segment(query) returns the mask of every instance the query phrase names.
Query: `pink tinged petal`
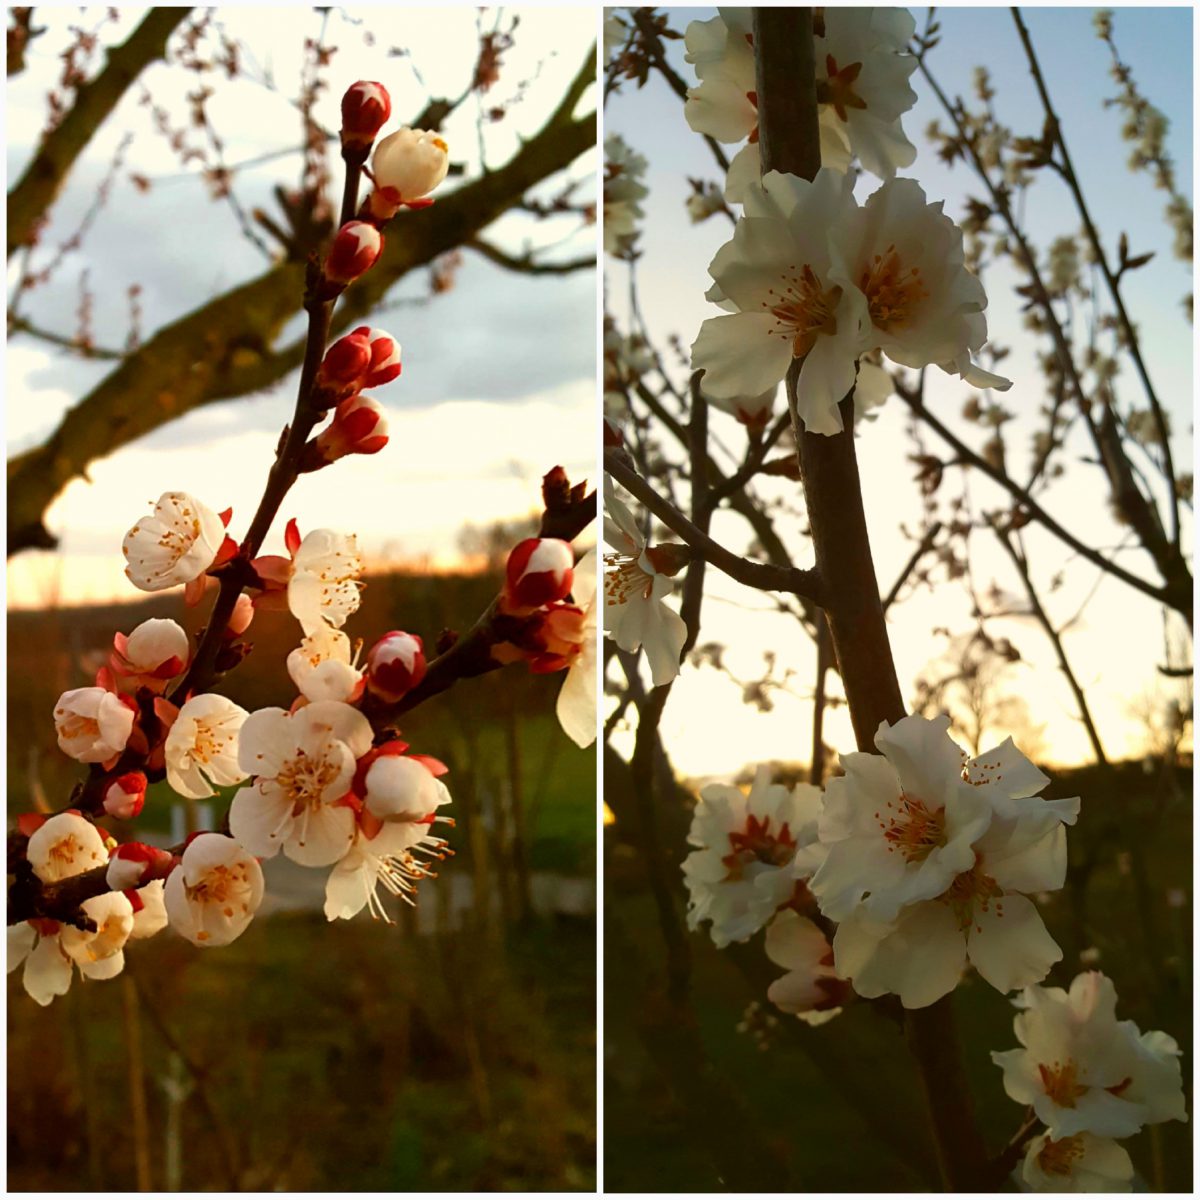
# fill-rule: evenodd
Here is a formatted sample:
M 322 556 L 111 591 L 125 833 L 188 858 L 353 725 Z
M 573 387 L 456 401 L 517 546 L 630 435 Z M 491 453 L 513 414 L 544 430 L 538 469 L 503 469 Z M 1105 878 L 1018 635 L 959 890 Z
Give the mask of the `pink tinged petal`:
M 749 101 L 747 89 L 739 86 L 739 81 L 726 77 L 706 79 L 697 88 L 689 89 L 683 114 L 690 128 L 724 143 L 736 143 L 747 137 L 758 123 L 757 107 Z
M 925 1008 L 956 988 L 966 963 L 966 941 L 948 907 L 935 901 L 909 907 L 894 925 L 882 927 L 854 918 L 839 925 L 834 941 L 835 963 L 838 975 L 852 980 L 855 991 L 869 999 L 887 993 L 898 994 L 905 1008 Z
M 57 935 L 40 937 L 37 944 L 25 960 L 23 984 L 27 993 L 41 1006 L 48 1006 L 55 997 L 66 994 L 70 987 L 72 976 L 72 962 L 63 952 Z
M 821 959 L 829 953 L 830 948 L 824 934 L 812 921 L 789 909 L 779 914 L 767 928 L 765 939 L 765 950 L 768 958 L 777 965 L 789 970 L 816 970 L 820 965 Z
M 726 177 L 724 192 L 725 199 L 732 204 L 747 204 L 754 191 L 754 185 L 758 183 L 761 171 L 761 152 L 757 142 L 749 142 L 732 158 Z
M 296 818 L 284 849 L 286 856 L 301 865 L 317 867 L 330 865 L 345 855 L 353 843 L 355 828 L 354 817 L 350 808 L 322 806 L 316 808 L 308 807 Z
M 777 333 L 777 320 L 769 314 L 755 313 L 738 313 L 705 320 L 692 347 L 692 366 L 705 371 L 703 389 L 716 397 L 732 400 L 744 395 L 757 395 L 776 385 L 783 379 L 792 360 L 791 339 Z
M 234 837 L 252 854 L 259 857 L 273 857 L 291 837 L 295 823 L 292 813 L 292 805 L 283 792 L 264 780 L 253 786 L 239 790 L 234 797 L 230 809 L 230 830 Z
M 839 407 L 855 383 L 856 356 L 865 348 L 858 344 L 852 330 L 844 333 L 843 326 L 847 318 L 839 311 L 837 336 L 821 334 L 805 358 L 797 384 L 797 409 L 807 432 L 833 436 L 843 430 L 843 422 Z
M 185 767 L 179 768 L 168 762 L 166 772 L 168 785 L 181 796 L 193 799 L 207 798 L 215 794 L 213 789 L 197 763 L 190 761 Z
M 357 758 L 366 754 L 372 746 L 374 734 L 369 721 L 360 711 L 346 704 L 332 701 L 322 701 L 310 704 L 301 710 L 291 719 L 296 725 L 296 739 L 298 745 L 304 745 L 312 734 L 322 732 L 348 747 L 352 757 Z
M 1044 979 L 1052 966 L 1062 958 L 1062 951 L 1049 935 L 1035 906 L 1025 896 L 1007 894 L 990 902 L 985 910 L 976 905 L 971 927 L 967 930 L 967 949 L 971 963 L 986 981 L 1003 993 L 1037 983 Z

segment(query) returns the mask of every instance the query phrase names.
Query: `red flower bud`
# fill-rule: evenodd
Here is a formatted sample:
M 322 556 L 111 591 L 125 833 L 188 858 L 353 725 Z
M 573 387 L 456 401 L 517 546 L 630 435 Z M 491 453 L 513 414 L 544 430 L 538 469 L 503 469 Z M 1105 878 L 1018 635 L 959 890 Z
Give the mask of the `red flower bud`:
M 375 454 L 386 445 L 388 440 L 386 415 L 381 405 L 371 397 L 360 394 L 338 407 L 331 422 L 315 439 L 315 452 L 322 466 L 350 454 Z
M 361 276 L 375 264 L 383 249 L 383 237 L 372 225 L 359 221 L 349 221 L 339 229 L 324 263 L 323 270 L 326 283 L 344 286 Z
M 226 627 L 225 636 L 228 639 L 236 638 L 246 631 L 252 622 L 255 613 L 254 604 L 249 595 L 243 592 L 239 596 Z
M 369 340 L 370 352 L 370 364 L 360 380 L 359 387 L 363 389 L 375 388 L 391 382 L 401 374 L 401 344 L 385 332 L 364 326 L 355 330 L 353 335 L 365 336 Z
M 369 81 L 359 81 L 351 86 L 343 96 L 341 104 L 342 121 L 341 138 L 343 145 L 370 145 L 391 114 L 391 103 L 389 94 L 382 84 Z
M 106 814 L 117 819 L 128 820 L 136 818 L 143 808 L 148 782 L 146 777 L 140 770 L 123 774 L 110 782 L 106 787 L 103 800 L 103 807 Z
M 366 664 L 366 682 L 369 690 L 383 700 L 394 703 L 421 682 L 426 672 L 426 664 L 421 637 L 401 631 L 391 631 L 383 636 L 368 653 Z
M 524 610 L 529 611 L 563 599 L 570 593 L 573 580 L 573 554 L 569 544 L 559 539 L 547 538 L 529 538 L 519 543 L 510 554 L 506 566 L 505 604 L 509 611 Z
M 317 382 L 318 386 L 333 392 L 351 395 L 359 385 L 359 381 L 371 365 L 371 347 L 369 339 L 363 335 L 363 330 L 355 330 L 332 344 L 326 352 L 318 371 Z

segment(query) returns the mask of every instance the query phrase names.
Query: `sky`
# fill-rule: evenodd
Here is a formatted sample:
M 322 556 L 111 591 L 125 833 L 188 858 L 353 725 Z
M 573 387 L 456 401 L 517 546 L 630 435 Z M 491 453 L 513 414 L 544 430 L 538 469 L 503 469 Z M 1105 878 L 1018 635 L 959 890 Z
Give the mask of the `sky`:
M 426 272 L 403 279 L 368 323 L 394 334 L 404 346 L 404 375 L 376 395 L 389 412 L 391 443 L 382 453 L 305 477 L 288 498 L 285 511 L 305 528 L 320 525 L 357 532 L 364 554 L 446 567 L 457 563 L 460 527 L 523 515 L 538 508 L 540 475 L 558 463 L 574 478 L 595 475 L 595 273 L 535 277 L 513 274 L 467 251 L 453 290 L 431 299 Z M 53 211 L 43 244 L 52 248 L 75 231 L 124 134 L 134 133 L 122 173 L 81 249 L 67 256 L 52 283 L 29 294 L 22 313 L 41 327 L 72 336 L 83 271 L 93 294 L 96 344 L 122 346 L 129 331 L 126 289 L 139 283 L 146 334 L 264 269 L 268 262 L 240 232 L 227 206 L 209 201 L 195 165 L 184 169 L 153 126 L 134 86 L 86 151 Z M 257 503 L 277 435 L 294 405 L 296 372 L 265 393 L 201 408 L 93 465 L 89 481 L 74 481 L 49 510 L 46 523 L 62 540 L 58 553 L 25 553 L 8 562 L 9 606 L 137 598 L 122 574 L 121 535 L 165 490 L 190 490 L 216 510 L 231 506 L 247 520 Z M 338 46 L 316 116 L 326 128 L 337 129 L 341 88 L 360 78 L 381 80 L 391 92 L 394 117 L 385 134 L 421 110 L 428 96 L 458 95 L 469 81 L 477 43 L 475 8 L 331 10 L 325 43 Z M 318 36 L 320 15 L 294 7 L 282 37 L 278 9 L 237 7 L 217 10 L 217 18 L 246 48 L 251 80 L 217 81 L 209 110 L 230 164 L 300 145 L 300 119 L 294 107 L 306 36 Z M 594 9 L 506 9 L 522 18 L 502 75 L 486 104 L 506 101 L 529 82 L 503 121 L 486 126 L 486 161 L 500 165 L 550 114 L 595 38 Z M 10 454 L 37 444 L 110 369 L 18 334 L 6 349 L 6 437 Z M 39 10 L 51 31 L 31 44 L 27 70 L 8 82 L 7 163 L 10 179 L 22 170 L 42 125 L 69 24 L 99 25 L 103 10 Z M 523 214 L 508 214 L 487 232 L 511 253 L 547 246 L 547 260 L 578 258 L 593 251 L 597 231 L 574 216 L 541 223 Z M 237 174 L 236 192 L 243 207 L 278 211 L 271 188 L 297 183 L 300 155 L 293 153 Z M 142 76 L 151 94 L 182 126 L 193 75 L 158 63 Z M 474 96 L 446 124 L 452 159 L 472 178 L 480 172 Z M 580 200 L 594 197 L 595 154 L 590 152 L 540 190 L 549 196 L 568 179 L 583 178 Z M 100 33 L 103 45 L 123 41 L 143 13 L 130 8 Z M 145 195 L 129 181 L 132 173 L 152 180 Z M 284 343 L 298 335 L 299 318 L 283 334 Z M 595 104 L 590 90 L 577 111 Z
M 1127 173 L 1117 113 L 1102 106 L 1115 89 L 1107 74 L 1108 50 L 1092 33 L 1091 9 L 1024 9 L 1089 202 L 1111 253 L 1123 228 L 1136 252 L 1157 250 L 1153 263 L 1127 277 L 1123 286 L 1159 394 L 1171 412 L 1175 458 L 1187 470 L 1192 460 L 1193 333 L 1179 302 L 1191 289 L 1191 267 L 1170 256 L 1170 235 L 1161 221 L 1164 199 L 1147 178 Z M 774 712 L 763 714 L 743 703 L 739 684 L 709 668 L 685 667 L 663 717 L 662 730 L 678 771 L 691 776 L 733 775 L 749 761 L 808 761 L 811 736 L 811 685 L 816 662 L 811 641 L 765 598 L 710 570 L 701 640 L 726 644 L 726 663 L 743 682 L 762 676 L 764 651 L 795 670 L 794 695 L 777 692 Z M 655 76 L 641 91 L 627 83 L 605 106 L 604 133 L 617 132 L 649 161 L 638 284 L 642 313 L 659 345 L 673 332 L 689 345 L 704 319 L 718 314 L 704 299 L 710 259 L 731 232 L 723 217 L 693 227 L 684 212 L 688 175 L 716 181 L 716 167 L 705 145 L 684 123 L 681 101 Z M 1065 641 L 1089 698 L 1110 758 L 1143 752 L 1141 720 L 1131 712 L 1145 700 L 1159 712 L 1173 692 L 1155 677 L 1154 664 L 1164 661 L 1162 618 L 1159 606 L 1111 578 L 1104 579 Z M 947 93 L 971 95 L 971 69 L 982 63 L 991 71 L 999 119 L 1019 133 L 1040 133 L 1040 110 L 1007 8 L 938 8 L 943 40 L 930 56 L 931 68 Z M 1172 120 L 1168 146 L 1188 196 L 1192 174 L 1192 10 L 1141 7 L 1116 11 L 1116 40 L 1144 91 Z M 901 522 L 915 527 L 920 512 L 906 454 L 904 407 L 893 399 L 860 435 L 858 449 L 876 570 L 884 589 L 897 577 L 913 545 L 898 535 Z M 989 626 L 995 636 L 1009 636 L 1025 659 L 1009 676 L 1012 689 L 1026 699 L 1033 724 L 1043 726 L 1047 761 L 1065 764 L 1089 760 L 1088 743 L 1042 631 L 1030 621 L 1008 620 Z M 1024 333 L 1009 274 L 998 269 L 987 276 L 990 333 L 1013 351 L 1002 367 L 1015 383 L 1003 401 L 1019 413 L 1009 445 L 1027 447 L 1044 394 L 1030 336 Z M 915 677 L 944 644 L 930 637 L 936 625 L 964 633 L 972 626 L 964 594 L 952 584 L 903 602 L 888 618 L 903 693 L 911 702 Z M 917 73 L 912 76 L 918 100 L 903 124 L 919 155 L 908 172 L 957 219 L 980 186 L 965 167 L 946 168 L 932 153 L 923 131 L 941 109 Z M 1084 447 L 1072 442 L 1067 477 L 1047 497 L 1047 507 L 1084 540 L 1107 549 L 1119 542 L 1096 469 L 1074 464 Z M 1046 599 L 1053 619 L 1062 623 L 1086 600 L 1098 574 L 1043 530 L 1030 529 L 1027 548 L 1040 588 L 1065 567 L 1065 587 Z M 1046 181 L 1029 196 L 1028 223 L 1040 246 L 1079 225 L 1065 191 Z M 975 446 L 983 439 L 956 418 L 971 389 L 934 371 L 927 382 L 927 402 Z M 1021 586 L 1001 550 L 982 546 L 974 559 L 979 587 L 994 579 L 1014 597 Z M 605 292 L 618 319 L 627 315 L 625 266 L 607 259 Z M 839 750 L 854 749 L 845 708 L 828 713 L 826 741 Z M 742 553 L 748 533 L 739 518 L 728 515 L 714 524 L 714 535 Z M 730 446 L 740 445 L 741 429 L 715 411 L 709 427 Z M 970 485 L 977 505 L 1000 505 L 999 491 L 976 476 Z M 682 41 L 671 41 L 667 52 L 682 78 L 694 83 Z M 1153 568 L 1139 552 L 1120 551 L 1122 565 L 1154 579 Z M 673 9 L 672 28 L 714 15 L 714 9 Z M 1120 399 L 1142 402 L 1128 365 L 1116 385 Z M 877 184 L 868 178 L 858 185 L 860 200 Z M 935 435 L 928 433 L 928 449 L 943 452 Z M 926 10 L 912 9 L 921 29 Z

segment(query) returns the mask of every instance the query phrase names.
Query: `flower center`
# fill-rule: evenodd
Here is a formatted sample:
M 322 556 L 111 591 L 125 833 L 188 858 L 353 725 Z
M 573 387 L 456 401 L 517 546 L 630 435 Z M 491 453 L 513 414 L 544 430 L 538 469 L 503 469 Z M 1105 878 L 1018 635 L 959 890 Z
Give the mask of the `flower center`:
M 1078 1098 L 1086 1092 L 1087 1087 L 1077 1082 L 1077 1067 L 1071 1059 L 1064 1063 L 1056 1062 L 1050 1065 L 1039 1064 L 1038 1069 L 1046 1095 L 1059 1107 L 1074 1108 Z
M 982 872 L 978 859 L 972 870 L 957 875 L 950 887 L 939 899 L 949 905 L 957 918 L 960 930 L 967 931 L 975 922 L 976 911 L 986 911 L 994 900 L 996 917 L 1004 917 L 1003 902 L 1004 890 L 990 877 Z M 980 926 L 975 925 L 976 933 L 981 932 Z
M 835 334 L 837 330 L 835 311 L 841 295 L 841 287 L 824 288 L 810 265 L 806 264 L 800 270 L 793 264 L 781 279 L 782 295 L 773 288 L 767 290 L 769 299 L 763 301 L 763 306 L 776 320 L 778 327 L 771 332 L 792 340 L 792 357 L 802 357 L 811 350 L 820 334 Z
M 66 866 L 72 864 L 81 848 L 74 834 L 70 834 L 51 845 L 49 849 L 49 859 L 61 866 Z
M 870 316 L 874 325 L 886 333 L 906 326 L 920 301 L 929 295 L 920 278 L 920 269 L 915 267 L 905 271 L 894 245 L 890 245 L 882 255 L 876 255 L 860 274 L 859 287 L 867 298 Z
M 908 863 L 924 861 L 933 849 L 945 846 L 946 842 L 944 809 L 931 809 L 920 799 L 902 792 L 897 802 L 887 802 L 886 811 L 874 814 L 890 850 L 900 853 Z
M 604 554 L 605 573 L 604 578 L 604 589 L 607 600 L 612 604 L 625 605 L 634 595 L 649 601 L 653 588 L 653 577 L 642 569 L 637 558 L 613 552 Z
M 841 121 L 847 121 L 847 108 L 866 110 L 867 102 L 855 93 L 854 86 L 863 66 L 861 62 L 850 63 L 839 70 L 836 60 L 833 55 L 826 55 L 827 78 L 818 81 L 816 86 L 818 103 L 831 105 Z
M 1073 1166 L 1082 1156 L 1084 1152 L 1082 1135 L 1079 1134 L 1056 1141 L 1047 1141 L 1037 1156 L 1039 1165 L 1047 1175 L 1070 1176 Z
M 67 713 L 61 724 L 62 733 L 67 740 L 83 739 L 94 740 L 99 736 L 100 729 L 98 720 L 75 713 Z
M 367 848 L 369 870 L 375 871 L 375 880 L 368 892 L 368 908 L 373 918 L 381 918 L 388 923 L 393 923 L 377 894 L 377 887 L 380 883 L 391 895 L 399 897 L 414 907 L 419 883 L 426 878 L 437 878 L 437 873 L 431 869 L 432 863 L 454 855 L 443 838 L 428 837 L 404 853 L 373 856 Z M 429 861 L 422 862 L 417 856 L 418 852 L 425 854 Z
M 324 756 L 317 758 L 307 755 L 302 749 L 298 749 L 295 756 L 282 767 L 275 781 L 288 797 L 293 805 L 293 815 L 299 815 L 306 807 L 317 808 L 322 805 L 324 792 L 337 777 L 339 769 L 336 763 Z
M 207 764 L 225 752 L 232 739 L 232 735 L 211 724 L 198 722 L 195 729 L 192 753 L 194 757 Z
M 742 878 L 746 867 L 756 862 L 773 867 L 785 866 L 795 857 L 796 843 L 785 821 L 777 834 L 770 831 L 771 819 L 768 815 L 760 823 L 755 816 L 749 815 L 744 830 L 731 832 L 728 837 L 732 851 L 721 859 L 728 869 L 727 880 L 737 880 Z
M 189 901 L 220 906 L 220 912 L 227 919 L 232 920 L 239 909 L 242 916 L 249 915 L 249 897 L 251 890 L 247 863 L 236 862 L 230 865 L 222 864 L 210 868 L 195 885 L 185 885 L 185 893 Z M 210 934 L 201 929 L 196 936 L 199 941 L 208 941 Z

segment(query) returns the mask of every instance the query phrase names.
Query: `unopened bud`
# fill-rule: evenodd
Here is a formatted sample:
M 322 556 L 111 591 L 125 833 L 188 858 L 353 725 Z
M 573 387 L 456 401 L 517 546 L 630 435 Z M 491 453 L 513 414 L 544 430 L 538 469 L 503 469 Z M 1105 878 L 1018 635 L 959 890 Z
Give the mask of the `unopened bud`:
M 323 265 L 323 273 L 327 284 L 338 285 L 334 293 L 362 275 L 376 263 L 383 249 L 383 237 L 375 227 L 363 221 L 349 221 L 339 229 Z
M 365 327 L 354 331 L 333 343 L 326 352 L 317 373 L 317 384 L 321 389 L 341 395 L 350 394 L 360 385 L 360 381 L 371 365 L 371 348 L 369 339 L 364 334 Z
M 165 878 L 174 864 L 174 858 L 169 852 L 138 842 L 129 842 L 116 847 L 112 852 L 106 873 L 106 882 L 112 891 L 123 891 L 157 879 Z
M 336 409 L 333 420 L 305 449 L 300 468 L 302 472 L 315 471 L 349 454 L 375 454 L 384 447 L 388 440 L 386 415 L 382 406 L 370 396 L 359 394 Z
M 117 819 L 128 820 L 136 818 L 143 808 L 148 782 L 146 777 L 140 770 L 123 774 L 110 782 L 106 787 L 103 800 L 103 807 L 106 814 Z
M 253 620 L 255 613 L 254 603 L 248 594 L 244 592 L 239 595 L 226 626 L 225 635 L 228 639 L 235 638 L 246 632 Z
M 506 566 L 505 602 L 509 610 L 532 610 L 563 599 L 570 593 L 573 580 L 573 554 L 569 544 L 559 539 L 549 538 L 529 538 L 519 543 L 510 554 Z
M 386 701 L 394 703 L 421 682 L 426 672 L 426 664 L 421 637 L 402 631 L 391 631 L 383 636 L 368 653 L 366 667 L 367 687 L 373 694 Z
M 401 374 L 402 368 L 400 343 L 387 333 L 363 325 L 355 330 L 353 334 L 367 338 L 370 351 L 370 362 L 359 381 L 359 387 L 363 389 L 375 388 L 391 382 Z
M 377 220 L 389 220 L 401 206 L 419 207 L 431 202 L 426 198 L 445 178 L 448 172 L 448 155 L 446 142 L 436 133 L 408 128 L 404 128 L 388 136 L 378 143 L 372 156 L 371 171 L 376 187 L 367 200 L 368 213 Z
M 359 81 L 346 90 L 341 102 L 342 125 L 341 140 L 343 145 L 369 146 L 391 115 L 391 102 L 389 94 L 382 84 L 369 81 Z

